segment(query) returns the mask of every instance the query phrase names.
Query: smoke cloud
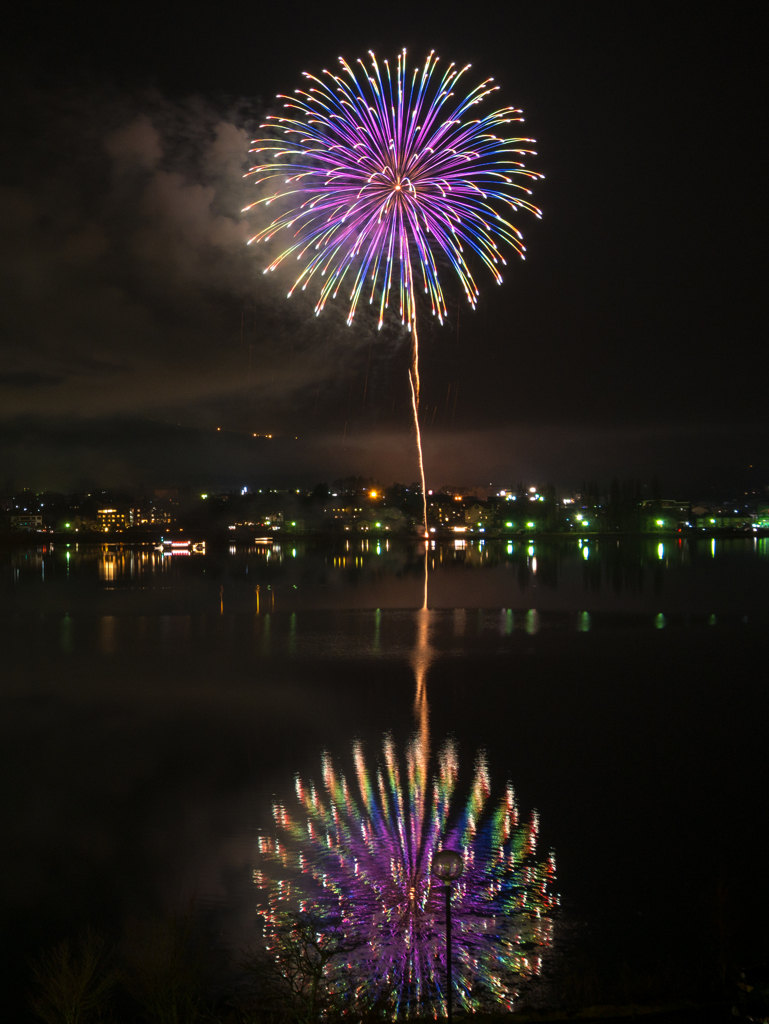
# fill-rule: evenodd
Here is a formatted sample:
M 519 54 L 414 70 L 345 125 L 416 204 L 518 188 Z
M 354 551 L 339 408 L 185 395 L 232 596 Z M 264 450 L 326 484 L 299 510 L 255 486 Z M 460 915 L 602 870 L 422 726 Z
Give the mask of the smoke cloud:
M 0 396 L 3 417 L 138 415 L 203 419 L 211 406 L 280 399 L 283 404 L 335 371 L 332 355 L 339 345 L 338 319 L 333 314 L 319 327 L 302 297 L 288 304 L 284 280 L 260 273 L 268 254 L 245 247 L 250 226 L 239 212 L 253 196 L 253 185 L 246 179 L 249 142 L 259 123 L 258 112 L 242 102 L 213 105 L 198 99 L 173 102 L 156 94 L 92 96 L 70 90 L 63 96 L 27 95 L 25 134 L 34 134 L 33 147 L 8 146 L 7 183 L 0 190 Z M 366 334 L 366 328 L 344 332 L 344 345 L 355 350 Z M 323 336 L 322 359 L 317 340 Z

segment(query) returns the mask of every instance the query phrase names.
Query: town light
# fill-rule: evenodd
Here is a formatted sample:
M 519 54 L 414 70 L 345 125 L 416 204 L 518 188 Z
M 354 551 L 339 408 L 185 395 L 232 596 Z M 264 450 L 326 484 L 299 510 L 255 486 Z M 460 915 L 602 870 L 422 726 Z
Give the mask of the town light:
M 447 1022 L 451 1024 L 452 1018 L 452 998 L 453 992 L 451 954 L 451 884 L 460 878 L 464 869 L 463 857 L 457 852 L 452 850 L 441 850 L 433 856 L 431 867 L 431 872 L 434 877 L 445 883 L 446 915 L 446 964 Z

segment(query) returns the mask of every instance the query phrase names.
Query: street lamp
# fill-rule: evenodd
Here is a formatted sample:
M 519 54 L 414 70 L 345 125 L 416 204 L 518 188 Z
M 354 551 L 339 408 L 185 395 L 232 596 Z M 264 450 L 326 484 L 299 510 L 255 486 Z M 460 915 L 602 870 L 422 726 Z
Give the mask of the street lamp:
M 462 856 L 458 852 L 451 850 L 442 850 L 434 855 L 431 866 L 431 872 L 434 877 L 446 883 L 445 887 L 446 909 L 446 963 L 447 985 L 447 1018 L 448 1024 L 452 1023 L 452 990 L 451 939 L 451 884 L 461 877 L 464 867 Z

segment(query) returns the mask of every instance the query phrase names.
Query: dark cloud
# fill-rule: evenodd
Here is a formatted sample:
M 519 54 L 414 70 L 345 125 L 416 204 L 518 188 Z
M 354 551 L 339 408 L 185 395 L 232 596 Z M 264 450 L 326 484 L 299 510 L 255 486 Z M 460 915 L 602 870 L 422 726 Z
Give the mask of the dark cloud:
M 203 490 L 269 486 L 312 485 L 353 474 L 411 483 L 418 477 L 413 438 L 406 417 L 400 427 L 372 426 L 356 421 L 355 430 L 321 431 L 267 438 L 240 431 L 185 426 L 121 417 L 73 420 L 28 418 L 5 423 L 0 441 L 1 482 L 43 490 L 78 490 L 97 485 L 110 488 L 190 487 Z M 769 429 L 736 424 L 647 427 L 535 426 L 520 424 L 492 428 L 426 429 L 423 436 L 428 486 L 513 486 L 519 481 L 539 483 L 551 481 L 578 489 L 586 479 L 598 479 L 606 486 L 612 477 L 637 478 L 647 483 L 656 475 L 672 495 L 718 496 L 725 485 L 738 494 L 748 486 L 763 486 Z
M 17 179 L 0 190 L 0 394 L 3 416 L 53 416 L 153 415 L 172 408 L 193 421 L 213 403 L 288 400 L 335 370 L 327 355 L 339 347 L 334 314 L 323 323 L 325 361 L 311 351 L 319 330 L 304 301 L 285 302 L 285 282 L 262 276 L 256 253 L 245 246 L 248 226 L 240 214 L 253 187 L 242 179 L 256 113 L 242 104 L 216 107 L 196 99 L 175 103 L 153 94 L 94 96 L 69 90 L 64 98 L 49 95 L 25 96 L 29 116 L 38 119 L 37 163 L 25 152 L 11 155 L 6 177 Z M 359 346 L 366 329 L 345 333 L 345 345 Z
M 0 372 L 0 385 L 3 385 L 14 388 L 39 388 L 61 383 L 64 378 L 54 375 L 48 375 L 33 371 L 17 371 L 15 372 Z

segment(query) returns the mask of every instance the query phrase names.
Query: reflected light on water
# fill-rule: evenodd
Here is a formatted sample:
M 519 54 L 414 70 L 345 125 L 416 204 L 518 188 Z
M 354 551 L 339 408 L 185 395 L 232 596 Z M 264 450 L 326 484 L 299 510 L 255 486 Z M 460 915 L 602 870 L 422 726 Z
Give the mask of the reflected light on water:
M 103 604 L 96 613 L 113 612 L 120 616 L 151 604 L 159 613 L 221 613 L 220 583 L 226 588 L 225 615 L 281 610 L 407 608 L 442 607 L 537 608 L 542 612 L 558 610 L 601 612 L 694 613 L 705 615 L 725 610 L 735 592 L 741 595 L 741 611 L 769 612 L 769 541 L 764 537 L 599 538 L 483 540 L 465 535 L 445 541 L 414 542 L 356 538 L 327 542 L 299 538 L 290 546 L 257 543 L 210 545 L 204 550 L 160 551 L 151 544 L 137 545 L 117 541 L 89 544 L 16 546 L 0 554 L 0 565 L 17 594 L 7 604 L 54 610 L 60 614 Z
M 437 754 L 437 771 L 431 772 L 431 742 L 427 684 L 430 667 L 439 655 L 431 642 L 431 628 L 437 615 L 425 606 L 415 613 L 415 638 L 410 660 L 415 682 L 414 713 L 418 726 L 401 760 L 391 736 L 384 737 L 383 760 L 373 777 L 358 741 L 352 745 L 357 789 L 337 770 L 328 754 L 322 757 L 322 788 L 296 778 L 296 803 L 273 805 L 276 834 L 260 836 L 254 876 L 267 947 L 278 955 L 281 938 L 296 913 L 321 922 L 328 920 L 359 943 L 353 958 L 347 951 L 327 972 L 344 971 L 356 1013 L 376 1004 L 391 1019 L 446 1014 L 445 945 L 442 935 L 443 891 L 429 872 L 434 853 L 441 848 L 461 851 L 466 870 L 452 891 L 452 915 L 455 921 L 454 957 L 458 1003 L 467 1012 L 497 1007 L 512 1010 L 523 982 L 541 972 L 543 950 L 553 942 L 550 913 L 558 901 L 551 891 L 555 869 L 554 856 L 536 862 L 537 817 L 522 825 L 510 784 L 496 805 L 490 803 L 491 786 L 484 753 L 478 753 L 470 792 L 464 805 L 453 800 L 459 773 L 456 746 L 449 739 Z M 512 609 L 501 610 L 500 631 L 510 636 L 514 623 Z M 379 649 L 381 611 L 374 612 L 374 649 Z M 537 612 L 527 613 L 526 628 L 531 634 L 539 629 Z M 464 631 L 464 610 L 454 610 L 454 633 Z M 296 614 L 290 616 L 289 654 L 296 641 Z M 425 603 L 427 596 L 427 549 L 425 545 Z
M 99 639 L 102 653 L 106 655 L 112 655 L 115 651 L 115 642 L 116 620 L 114 616 L 103 616 L 100 621 Z
M 466 623 L 466 612 L 464 608 L 455 608 L 453 612 L 453 633 L 456 638 L 464 635 Z
M 418 723 L 421 748 L 420 756 L 425 767 L 430 753 L 429 728 L 429 707 L 427 697 L 427 676 L 430 665 L 436 657 L 436 653 L 430 644 L 430 611 L 426 608 L 422 608 L 417 614 L 417 628 L 416 643 L 411 659 L 411 663 L 415 678 L 416 688 L 414 707 L 414 713 Z
M 539 631 L 540 621 L 539 615 L 536 609 L 529 609 L 526 614 L 525 627 L 527 634 L 532 635 L 536 634 Z
M 380 637 L 381 629 L 381 620 L 382 616 L 381 609 L 377 608 L 374 614 L 374 621 L 375 625 L 374 629 L 373 648 L 373 652 L 377 654 L 381 653 L 381 641 Z
M 551 891 L 555 869 L 554 857 L 536 861 L 537 815 L 522 823 L 511 785 L 493 802 L 485 754 L 479 752 L 468 796 L 458 798 L 459 761 L 453 740 L 443 744 L 431 773 L 421 734 L 416 734 L 401 758 L 391 737 L 385 737 L 382 758 L 374 774 L 368 767 L 360 742 L 353 743 L 354 783 L 338 771 L 329 754 L 322 755 L 322 785 L 296 777 L 296 800 L 272 807 L 276 833 L 260 835 L 254 876 L 268 949 L 278 940 L 281 928 L 296 912 L 339 922 L 341 928 L 361 941 L 354 957 L 328 967 L 346 972 L 355 992 L 353 1013 L 378 1004 L 390 1019 L 445 1014 L 444 890 L 431 878 L 430 863 L 438 848 L 459 850 L 463 857 L 465 872 L 452 891 L 453 945 L 457 1000 L 465 1012 L 495 1007 L 513 1008 L 523 981 L 541 972 L 543 951 L 552 943 L 551 913 L 558 901 Z
M 61 652 L 68 655 L 72 653 L 73 647 L 72 622 L 71 618 L 67 613 L 62 620 L 60 628 L 59 640 Z

